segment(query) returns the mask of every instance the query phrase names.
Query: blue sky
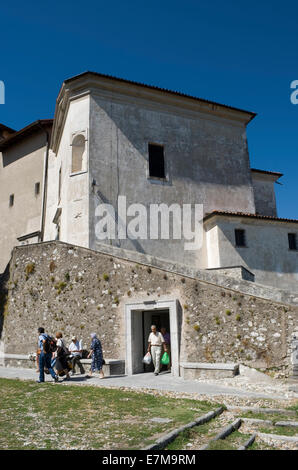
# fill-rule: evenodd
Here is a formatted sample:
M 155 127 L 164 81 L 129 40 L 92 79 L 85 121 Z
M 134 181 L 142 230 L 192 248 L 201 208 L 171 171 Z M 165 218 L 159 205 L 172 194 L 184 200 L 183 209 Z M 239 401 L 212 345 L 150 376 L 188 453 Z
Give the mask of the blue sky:
M 284 184 L 276 186 L 279 217 L 298 218 L 298 187 L 297 183 L 298 163 L 298 105 L 292 105 L 290 83 L 298 78 L 298 1 L 221 1 L 169 0 L 145 2 L 140 0 L 104 2 L 100 0 L 24 2 L 17 1 L 1 4 L 1 48 L 0 80 L 4 81 L 6 89 L 6 104 L 0 106 L 0 122 L 19 130 L 34 120 L 53 117 L 56 98 L 63 80 L 87 70 L 99 72 L 179 91 L 207 99 L 256 112 L 258 116 L 248 125 L 248 138 L 251 167 L 283 172 L 285 176 L 280 181 Z

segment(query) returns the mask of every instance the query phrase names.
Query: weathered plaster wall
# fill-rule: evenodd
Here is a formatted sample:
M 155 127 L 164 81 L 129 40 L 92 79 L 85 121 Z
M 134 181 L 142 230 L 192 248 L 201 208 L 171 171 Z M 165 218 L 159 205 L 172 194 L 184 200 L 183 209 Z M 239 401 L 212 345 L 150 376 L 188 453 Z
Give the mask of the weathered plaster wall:
M 0 273 L 3 272 L 10 258 L 13 247 L 19 244 L 17 238 L 24 235 L 41 230 L 41 219 L 44 166 L 46 146 L 46 137 L 45 133 L 41 132 L 32 136 L 0 153 L 0 212 L 1 216 L 0 235 Z M 40 192 L 37 196 L 35 193 L 35 183 L 40 182 Z M 14 203 L 12 207 L 9 206 L 9 196 L 14 193 Z
M 297 293 L 298 291 L 298 251 L 293 250 L 289 250 L 288 239 L 288 233 L 294 233 L 298 231 L 297 224 L 263 221 L 259 219 L 254 219 L 230 217 L 221 217 L 213 220 L 212 224 L 217 224 L 218 230 L 218 239 L 214 246 L 214 250 L 219 250 L 219 266 L 208 266 L 211 267 L 223 267 L 241 265 L 248 268 L 255 276 L 255 282 L 261 284 L 270 285 L 278 288 L 290 290 Z M 245 229 L 247 247 L 236 247 L 234 229 Z
M 134 97 L 113 93 L 106 94 L 98 92 L 91 94 L 90 111 L 90 140 L 89 157 L 90 181 L 95 180 L 97 185 L 95 191 L 90 200 L 90 248 L 96 249 L 95 225 L 98 220 L 95 216 L 95 208 L 100 203 L 108 203 L 117 208 L 117 199 L 120 194 L 126 196 L 128 206 L 134 203 L 141 203 L 149 210 L 149 205 L 154 203 L 177 204 L 204 204 L 204 213 L 217 209 L 251 212 L 255 210 L 247 147 L 245 126 L 239 122 L 209 114 L 187 111 L 180 108 Z M 111 244 L 198 267 L 206 267 L 206 254 L 204 250 L 193 252 L 184 250 L 184 240 L 146 240 L 115 240 Z M 166 181 L 148 178 L 148 142 L 164 145 L 165 161 L 167 177 Z
M 270 175 L 263 174 L 255 172 L 252 172 L 252 180 L 253 186 L 256 211 L 259 214 L 276 217 L 277 215 L 276 201 L 275 192 L 275 187 L 274 187 L 276 176 L 275 178 Z
M 126 344 L 125 321 L 125 304 L 142 301 L 178 299 L 181 306 L 183 319 L 180 349 L 180 360 L 184 362 L 239 362 L 257 367 L 271 368 L 275 367 L 288 369 L 290 362 L 290 344 L 292 332 L 297 330 L 297 317 L 298 307 L 290 306 L 259 298 L 165 270 L 58 242 L 19 247 L 14 250 L 10 268 L 9 294 L 2 336 L 6 352 L 23 354 L 35 351 L 36 347 L 38 326 L 44 326 L 50 334 L 61 330 L 68 343 L 73 333 L 82 338 L 86 346 L 90 341 L 90 332 L 96 331 L 102 340 L 105 358 L 125 359 Z

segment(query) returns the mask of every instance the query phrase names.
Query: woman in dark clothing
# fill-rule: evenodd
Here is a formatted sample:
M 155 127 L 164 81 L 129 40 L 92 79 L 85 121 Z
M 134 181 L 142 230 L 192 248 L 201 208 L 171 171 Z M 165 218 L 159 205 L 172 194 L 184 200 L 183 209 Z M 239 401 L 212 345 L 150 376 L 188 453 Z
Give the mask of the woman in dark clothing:
M 92 343 L 91 341 L 90 352 L 88 358 L 92 357 L 90 376 L 97 370 L 100 372 L 100 378 L 104 378 L 104 374 L 102 368 L 103 362 L 103 358 L 101 342 L 100 341 L 97 337 L 95 333 L 91 333 Z
M 66 346 L 62 337 L 62 333 L 57 331 L 56 336 L 57 340 L 56 345 L 57 345 L 56 360 L 55 367 L 59 376 L 66 375 L 66 380 L 70 380 L 69 372 L 69 368 L 67 359 L 68 351 Z

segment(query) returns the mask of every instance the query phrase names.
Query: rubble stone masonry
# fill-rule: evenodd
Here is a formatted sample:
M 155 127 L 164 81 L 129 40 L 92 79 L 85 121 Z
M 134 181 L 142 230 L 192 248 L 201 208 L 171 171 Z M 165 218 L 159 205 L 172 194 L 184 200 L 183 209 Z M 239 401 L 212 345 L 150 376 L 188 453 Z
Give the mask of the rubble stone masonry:
M 68 345 L 73 334 L 82 339 L 86 350 L 90 345 L 90 333 L 95 331 L 102 342 L 105 358 L 125 360 L 126 348 L 125 317 L 125 305 L 149 300 L 178 299 L 182 312 L 180 362 L 235 362 L 258 368 L 278 370 L 286 375 L 291 374 L 291 341 L 293 332 L 298 330 L 298 307 L 255 296 L 171 271 L 125 259 L 106 253 L 102 253 L 60 242 L 48 242 L 40 244 L 15 247 L 10 264 L 9 278 L 6 283 L 8 295 L 2 295 L 0 309 L 2 320 L 1 349 L 8 354 L 28 354 L 37 350 L 37 327 L 42 326 L 52 335 L 61 330 Z

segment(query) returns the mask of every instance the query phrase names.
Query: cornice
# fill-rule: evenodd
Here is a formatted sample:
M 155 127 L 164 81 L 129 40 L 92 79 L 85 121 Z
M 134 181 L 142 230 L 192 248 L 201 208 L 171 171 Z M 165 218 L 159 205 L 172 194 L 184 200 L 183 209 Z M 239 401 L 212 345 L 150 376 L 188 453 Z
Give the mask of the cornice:
M 255 117 L 255 113 L 250 112 L 213 102 L 176 92 L 138 83 L 94 73 L 95 72 L 88 72 L 64 81 L 57 98 L 51 145 L 52 149 L 56 154 L 58 148 L 67 110 L 71 99 L 76 99 L 81 96 L 92 93 L 101 96 L 108 96 L 114 100 L 136 100 L 152 107 L 163 106 L 164 111 L 171 112 L 175 109 L 175 111 L 196 117 L 207 117 L 210 119 L 225 119 L 239 126 L 245 126 Z

